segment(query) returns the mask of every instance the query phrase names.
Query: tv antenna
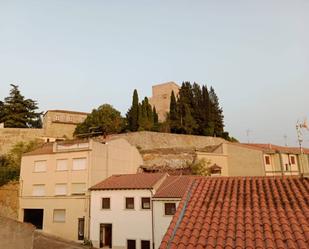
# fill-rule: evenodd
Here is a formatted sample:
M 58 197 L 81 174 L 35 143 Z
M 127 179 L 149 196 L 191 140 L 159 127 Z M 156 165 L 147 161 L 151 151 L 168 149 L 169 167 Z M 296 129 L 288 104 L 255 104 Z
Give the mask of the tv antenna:
M 303 137 L 303 133 L 305 130 L 309 131 L 308 122 L 307 124 L 307 120 L 306 117 L 302 123 L 299 119 L 297 122 L 296 127 L 298 142 L 300 147 L 301 154 L 303 151 L 302 147 Z
M 300 151 L 300 160 L 301 168 L 302 172 L 300 172 L 301 177 L 303 177 L 303 171 L 302 158 L 303 150 L 302 146 L 303 140 L 303 133 L 305 130 L 309 131 L 309 128 L 307 122 L 307 120 L 306 117 L 302 123 L 300 120 L 298 120 L 296 125 L 297 137 L 299 145 Z

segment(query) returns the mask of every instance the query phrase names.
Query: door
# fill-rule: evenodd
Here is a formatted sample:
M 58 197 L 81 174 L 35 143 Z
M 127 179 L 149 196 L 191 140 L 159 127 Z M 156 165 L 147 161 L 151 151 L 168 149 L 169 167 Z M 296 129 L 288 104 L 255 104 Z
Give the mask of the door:
M 78 240 L 84 240 L 84 227 L 85 219 L 83 218 L 79 218 L 78 221 Z
M 112 248 L 112 225 L 110 224 L 100 224 L 100 248 Z

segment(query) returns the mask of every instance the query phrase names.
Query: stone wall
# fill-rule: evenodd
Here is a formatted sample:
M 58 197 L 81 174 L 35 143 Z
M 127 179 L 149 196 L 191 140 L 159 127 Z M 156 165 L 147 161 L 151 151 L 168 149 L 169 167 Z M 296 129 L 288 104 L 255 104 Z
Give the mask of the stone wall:
M 3 217 L 0 216 L 0 248 L 3 249 L 32 249 L 33 247 L 33 240 L 35 227 L 30 224 L 27 224 Z
M 0 216 L 1 216 L 17 220 L 18 216 L 19 200 L 19 183 L 17 182 L 12 182 L 7 184 L 0 187 Z
M 33 129 L 27 128 L 29 129 L 15 128 L 0 128 L 0 154 L 4 154 L 8 152 L 12 146 L 18 142 L 23 141 L 28 141 L 33 140 L 37 138 L 42 138 L 44 134 L 43 129 Z
M 215 137 L 198 136 L 166 133 L 153 132 L 145 131 L 140 132 L 134 132 L 114 135 L 109 138 L 113 139 L 121 137 L 125 139 L 131 144 L 135 146 L 141 150 L 147 150 L 167 148 L 172 148 L 200 149 L 204 148 L 208 146 L 218 145 L 225 141 L 224 139 Z
M 0 248 L 3 249 L 84 249 L 89 248 L 75 242 L 67 240 L 37 231 L 33 225 L 24 223 L 0 216 Z
M 156 149 L 152 150 L 144 150 L 140 151 L 142 155 L 144 163 L 144 167 L 150 168 L 163 167 L 167 167 L 177 169 L 186 167 L 194 161 L 196 157 L 196 153 L 195 153 L 194 149 Z

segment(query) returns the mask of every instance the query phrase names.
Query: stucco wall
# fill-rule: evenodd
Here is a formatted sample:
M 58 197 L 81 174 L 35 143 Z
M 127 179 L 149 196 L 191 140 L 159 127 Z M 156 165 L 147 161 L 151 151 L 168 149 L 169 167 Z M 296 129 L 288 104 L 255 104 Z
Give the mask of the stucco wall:
M 221 167 L 221 176 L 229 176 L 228 165 L 228 155 L 226 154 L 213 153 L 197 152 L 197 159 L 205 159 L 207 163 L 209 160 L 209 166 L 216 164 Z
M 7 217 L 7 218 L 16 219 L 18 218 L 19 196 L 19 183 L 17 182 L 11 182 L 7 184 L 0 187 L 0 216 Z
M 173 199 L 175 200 L 170 199 L 160 200 L 156 199 L 153 203 L 154 221 L 154 236 L 155 248 L 159 248 L 159 247 L 164 236 L 168 228 L 173 217 L 169 215 L 165 215 L 164 207 L 164 203 L 176 202 L 176 208 L 178 207 L 179 203 L 179 199 Z
M 108 224 L 112 224 L 112 240 L 113 248 L 122 249 L 126 249 L 126 239 L 136 239 L 136 249 L 140 249 L 141 240 L 148 240 L 152 241 L 152 228 L 151 209 L 141 209 L 141 197 L 151 197 L 151 194 L 149 190 L 112 190 L 108 191 L 91 191 L 91 218 L 90 237 L 95 247 L 99 247 L 100 231 L 100 223 Z M 135 210 L 125 210 L 125 197 L 135 197 L 134 204 Z M 110 197 L 110 210 L 101 210 L 102 197 Z
M 236 145 L 230 144 L 226 144 L 226 149 L 227 149 L 226 153 L 228 154 L 228 176 L 264 176 L 265 174 L 264 165 L 263 152 L 259 150 L 252 149 L 246 148 Z

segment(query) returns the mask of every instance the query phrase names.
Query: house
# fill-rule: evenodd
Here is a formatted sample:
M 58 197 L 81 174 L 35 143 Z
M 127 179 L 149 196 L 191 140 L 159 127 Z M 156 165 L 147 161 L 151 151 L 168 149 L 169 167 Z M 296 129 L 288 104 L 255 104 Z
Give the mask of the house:
M 90 139 L 88 140 L 78 140 L 57 142 L 44 144 L 42 147 L 23 155 L 21 165 L 20 179 L 19 220 L 31 223 L 45 232 L 76 241 L 89 237 L 89 214 L 90 196 L 88 188 L 102 180 L 114 174 L 127 173 L 136 173 L 140 165 L 143 164 L 141 156 L 136 148 L 123 139 L 118 139 L 104 143 Z
M 91 206 L 90 233 L 90 239 L 95 247 L 102 248 L 116 248 L 141 249 L 158 248 L 166 230 L 167 229 L 179 203 L 187 188 L 191 180 L 191 176 L 170 176 L 165 173 L 141 173 L 137 174 L 114 175 L 90 188 L 91 192 Z
M 84 121 L 89 113 L 73 111 L 63 110 L 49 110 L 44 113 L 43 118 L 43 125 L 44 135 L 47 139 L 50 138 L 49 142 L 51 142 L 55 141 L 55 138 L 73 138 L 73 134 L 76 127 L 76 126 Z
M 308 248 L 309 242 L 309 179 L 296 177 L 202 177 L 193 180 L 181 202 L 160 245 L 160 249 L 180 249 L 203 248 L 229 249 L 238 248 L 254 249 L 275 248 L 285 249 L 289 248 L 302 249 Z
M 196 157 L 198 160 L 205 159 L 214 175 L 229 176 L 253 176 L 292 175 L 309 174 L 309 149 L 304 149 L 301 155 L 299 148 L 276 146 L 278 145 L 258 144 L 248 144 L 224 142 L 216 146 L 208 146 L 203 149 L 196 150 Z
M 264 164 L 266 175 L 301 175 L 299 174 L 309 175 L 309 149 L 304 148 L 301 154 L 300 148 L 292 147 L 288 147 L 280 146 L 272 144 L 246 144 L 246 146 L 253 148 L 257 148 L 262 150 L 264 159 Z

